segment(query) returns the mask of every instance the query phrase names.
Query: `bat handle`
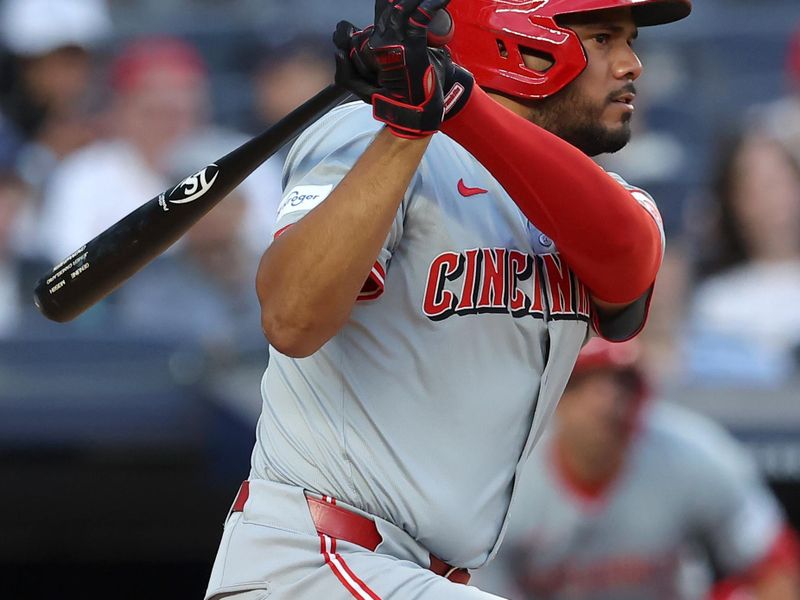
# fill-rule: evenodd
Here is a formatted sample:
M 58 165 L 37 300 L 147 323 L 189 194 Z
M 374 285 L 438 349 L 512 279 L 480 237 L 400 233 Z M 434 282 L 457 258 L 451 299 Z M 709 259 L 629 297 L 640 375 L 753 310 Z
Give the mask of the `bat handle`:
M 450 14 L 447 10 L 443 9 L 435 13 L 433 19 L 429 25 L 427 33 L 427 40 L 430 47 L 442 47 L 449 43 L 453 38 L 454 32 L 454 23 Z

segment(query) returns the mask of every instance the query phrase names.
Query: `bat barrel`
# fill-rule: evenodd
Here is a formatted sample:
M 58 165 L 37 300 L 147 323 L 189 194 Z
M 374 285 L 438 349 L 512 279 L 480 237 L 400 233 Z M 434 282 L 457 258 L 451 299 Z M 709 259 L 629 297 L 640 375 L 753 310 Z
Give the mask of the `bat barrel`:
M 180 216 L 170 215 L 174 211 L 168 203 L 166 195 L 162 194 L 146 203 L 89 242 L 53 268 L 51 272 L 39 280 L 34 291 L 34 302 L 42 314 L 53 321 L 64 322 L 71 320 L 99 301 L 157 256 L 162 253 L 213 206 L 218 201 L 181 207 Z

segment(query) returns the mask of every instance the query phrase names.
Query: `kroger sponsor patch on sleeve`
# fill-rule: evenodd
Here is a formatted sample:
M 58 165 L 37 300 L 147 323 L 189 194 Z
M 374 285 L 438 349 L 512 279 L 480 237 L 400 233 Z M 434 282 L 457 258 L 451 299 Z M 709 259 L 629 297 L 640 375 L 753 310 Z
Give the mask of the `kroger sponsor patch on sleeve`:
M 333 185 L 304 185 L 295 187 L 285 195 L 278 208 L 277 221 L 292 213 L 299 212 L 308 212 L 317 206 L 329 195 L 333 188 Z

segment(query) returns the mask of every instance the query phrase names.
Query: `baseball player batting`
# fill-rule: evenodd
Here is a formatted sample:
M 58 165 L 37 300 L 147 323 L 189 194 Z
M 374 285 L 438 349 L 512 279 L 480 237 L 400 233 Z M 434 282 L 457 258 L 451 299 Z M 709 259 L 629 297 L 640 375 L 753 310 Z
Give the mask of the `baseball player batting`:
M 448 0 L 375 0 L 375 25 L 362 31 L 343 21 L 336 29 L 337 83 L 363 100 L 333 109 L 300 137 L 288 154 L 274 241 L 262 257 L 256 283 L 271 357 L 261 385 L 263 404 L 249 478 L 240 489 L 229 514 L 205 599 L 371 599 L 456 600 L 497 598 L 468 585 L 470 572 L 493 558 L 502 539 L 517 474 L 552 413 L 582 345 L 594 332 L 610 340 L 625 340 L 641 330 L 663 250 L 663 233 L 655 204 L 646 193 L 601 170 L 589 157 L 622 148 L 628 140 L 641 64 L 632 46 L 639 27 L 676 21 L 690 14 L 690 0 L 454 0 L 449 8 L 456 29 L 449 52 L 426 48 L 426 27 Z

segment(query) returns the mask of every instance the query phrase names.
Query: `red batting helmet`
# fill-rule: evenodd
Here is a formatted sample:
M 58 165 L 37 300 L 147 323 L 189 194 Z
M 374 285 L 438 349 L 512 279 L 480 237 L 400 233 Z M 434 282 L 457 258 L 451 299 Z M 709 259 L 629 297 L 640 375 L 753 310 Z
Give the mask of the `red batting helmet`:
M 689 15 L 691 8 L 691 0 L 454 0 L 448 7 L 455 24 L 454 37 L 449 47 L 456 62 L 471 71 L 480 86 L 523 99 L 540 99 L 554 94 L 576 78 L 588 64 L 582 43 L 573 31 L 559 25 L 556 21 L 559 16 L 613 8 L 630 7 L 637 26 L 657 25 L 679 20 Z M 541 72 L 526 67 L 523 58 L 523 48 L 538 56 L 544 55 L 552 60 L 552 66 Z
M 610 371 L 629 374 L 636 389 L 637 396 L 642 400 L 648 393 L 647 383 L 641 368 L 641 360 L 642 348 L 636 340 L 620 343 L 612 343 L 600 338 L 592 338 L 581 351 L 574 366 L 572 374 L 574 376 L 596 371 Z

